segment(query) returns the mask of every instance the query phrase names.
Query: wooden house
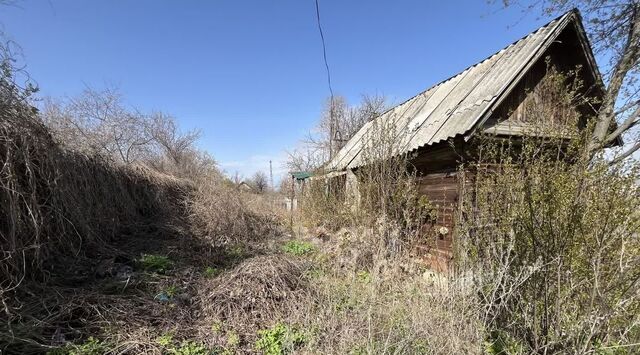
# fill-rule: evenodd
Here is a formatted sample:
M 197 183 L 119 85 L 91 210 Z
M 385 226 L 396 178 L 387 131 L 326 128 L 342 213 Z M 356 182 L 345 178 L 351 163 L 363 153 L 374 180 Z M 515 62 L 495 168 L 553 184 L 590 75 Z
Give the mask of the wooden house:
M 585 93 L 597 97 L 602 95 L 603 84 L 578 11 L 573 10 L 554 20 L 482 61 L 394 107 L 361 128 L 341 149 L 326 166 L 333 173 L 344 172 L 346 184 L 357 188 L 357 170 L 366 164 L 365 154 L 367 137 L 376 126 L 387 126 L 397 146 L 397 154 L 407 154 L 419 175 L 419 189 L 437 209 L 437 219 L 435 223 L 439 234 L 435 248 L 429 252 L 439 264 L 438 268 L 444 268 L 452 255 L 452 246 L 455 241 L 455 223 L 460 194 L 460 167 L 478 133 L 488 131 L 508 139 L 526 134 L 526 126 L 533 124 L 552 124 L 548 122 L 529 122 L 521 107 L 535 101 L 536 90 L 547 73 L 550 63 L 563 72 L 580 68 L 578 74 L 583 82 Z

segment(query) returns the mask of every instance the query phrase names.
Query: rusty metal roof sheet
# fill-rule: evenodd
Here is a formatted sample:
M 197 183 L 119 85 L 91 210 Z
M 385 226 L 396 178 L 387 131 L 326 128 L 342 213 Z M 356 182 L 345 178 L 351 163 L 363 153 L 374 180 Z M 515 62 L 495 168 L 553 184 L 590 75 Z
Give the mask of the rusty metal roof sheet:
M 366 164 L 362 153 L 374 131 L 380 127 L 393 131 L 394 150 L 399 154 L 410 152 L 422 147 L 440 142 L 470 132 L 479 121 L 483 119 L 501 97 L 507 94 L 510 89 L 528 69 L 543 53 L 570 21 L 579 20 L 579 14 L 575 11 L 570 11 L 530 34 L 460 73 L 432 87 L 386 112 L 374 120 L 367 123 L 355 134 L 327 165 L 330 170 L 352 169 Z

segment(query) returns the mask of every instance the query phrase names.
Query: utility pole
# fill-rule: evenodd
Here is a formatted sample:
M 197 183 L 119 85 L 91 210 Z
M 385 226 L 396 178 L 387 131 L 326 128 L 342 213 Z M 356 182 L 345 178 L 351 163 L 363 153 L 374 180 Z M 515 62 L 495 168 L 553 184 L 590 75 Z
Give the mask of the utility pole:
M 269 161 L 270 167 L 270 182 L 272 191 L 274 191 L 275 190 L 273 178 L 272 162 L 271 160 Z
M 332 94 L 330 100 L 329 122 L 329 161 L 331 161 L 333 157 L 333 143 L 335 126 L 334 123 L 334 99 Z

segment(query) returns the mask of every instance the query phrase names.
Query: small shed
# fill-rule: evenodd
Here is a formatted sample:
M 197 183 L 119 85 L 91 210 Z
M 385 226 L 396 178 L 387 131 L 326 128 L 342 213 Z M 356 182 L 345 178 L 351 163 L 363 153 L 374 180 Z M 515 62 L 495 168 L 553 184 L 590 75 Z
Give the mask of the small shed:
M 445 269 L 452 258 L 455 239 L 456 211 L 459 203 L 461 179 L 459 167 L 472 156 L 469 151 L 475 136 L 480 132 L 490 132 L 507 139 L 521 137 L 531 125 L 545 124 L 550 122 L 531 122 L 524 117 L 522 107 L 536 98 L 537 88 L 545 76 L 550 62 L 562 71 L 569 71 L 581 66 L 579 74 L 591 96 L 601 96 L 603 84 L 578 11 L 572 10 L 490 56 L 389 110 L 365 125 L 348 141 L 326 166 L 330 172 L 346 172 L 348 176 L 357 175 L 357 171 L 366 164 L 365 152 L 367 137 L 377 125 L 384 123 L 391 128 L 392 139 L 398 143 L 396 154 L 406 154 L 412 157 L 411 164 L 417 169 L 419 190 L 437 208 L 437 219 L 433 230 L 438 231 L 436 244 L 423 251 L 435 268 Z M 347 179 L 348 184 L 355 185 L 352 179 Z
M 249 184 L 247 182 L 243 181 L 237 185 L 237 189 L 240 191 L 245 192 L 254 192 L 255 189 Z
M 289 195 L 286 199 L 286 209 L 292 211 L 298 209 L 299 205 L 298 203 L 299 199 L 298 197 L 304 194 L 304 190 L 306 185 L 307 180 L 313 177 L 313 173 L 308 171 L 295 171 L 289 173 L 291 180 L 291 187 Z

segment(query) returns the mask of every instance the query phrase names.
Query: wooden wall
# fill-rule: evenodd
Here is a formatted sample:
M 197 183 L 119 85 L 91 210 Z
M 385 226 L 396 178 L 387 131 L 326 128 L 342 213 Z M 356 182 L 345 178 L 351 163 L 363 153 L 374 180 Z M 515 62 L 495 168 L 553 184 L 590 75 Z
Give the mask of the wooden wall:
M 416 252 L 432 268 L 439 271 L 446 271 L 453 256 L 453 248 L 455 229 L 456 215 L 458 211 L 459 196 L 458 179 L 458 168 L 465 158 L 459 153 L 463 150 L 464 142 L 455 140 L 450 142 L 445 142 L 417 152 L 416 156 L 412 161 L 412 165 L 416 170 L 419 193 L 426 198 L 435 210 L 435 220 L 422 226 L 423 237 L 416 246 Z
M 430 266 L 438 270 L 443 271 L 447 269 L 449 263 L 453 256 L 454 231 L 459 197 L 457 172 L 451 172 L 447 173 L 433 173 L 420 177 L 418 181 L 420 193 L 427 198 L 431 205 L 435 208 L 436 216 L 434 221 L 423 225 L 422 231 L 424 239 L 420 241 L 416 248 L 419 254 L 424 257 Z

